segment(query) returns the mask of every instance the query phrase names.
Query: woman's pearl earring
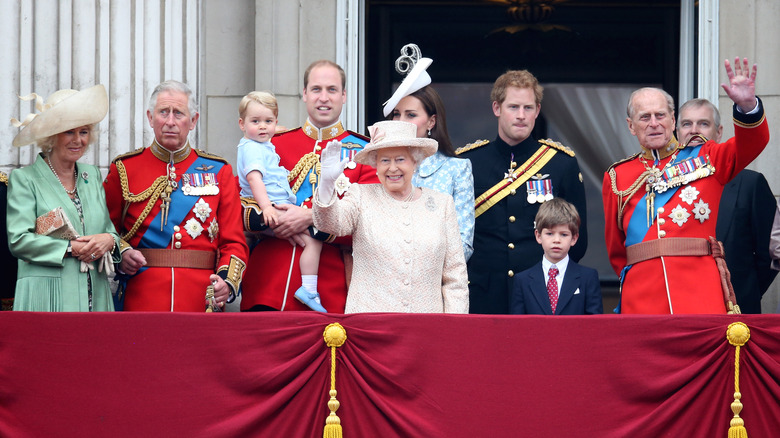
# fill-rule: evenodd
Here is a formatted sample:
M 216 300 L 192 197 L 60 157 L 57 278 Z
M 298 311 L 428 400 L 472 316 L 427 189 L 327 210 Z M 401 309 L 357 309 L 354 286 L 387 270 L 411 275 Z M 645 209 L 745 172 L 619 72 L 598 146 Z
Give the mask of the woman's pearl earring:
M 427 132 L 429 138 L 430 136 L 431 138 L 431 131 L 429 128 Z

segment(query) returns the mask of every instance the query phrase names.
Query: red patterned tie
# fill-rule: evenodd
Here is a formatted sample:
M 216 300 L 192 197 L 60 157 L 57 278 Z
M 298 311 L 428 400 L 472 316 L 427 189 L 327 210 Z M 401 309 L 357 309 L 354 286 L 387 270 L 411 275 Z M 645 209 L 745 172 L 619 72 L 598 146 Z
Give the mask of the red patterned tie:
M 555 314 L 556 309 L 558 300 L 558 284 L 556 278 L 559 272 L 558 268 L 554 265 L 549 268 L 548 274 L 549 278 L 547 284 L 547 289 L 549 297 L 552 310 L 552 314 Z

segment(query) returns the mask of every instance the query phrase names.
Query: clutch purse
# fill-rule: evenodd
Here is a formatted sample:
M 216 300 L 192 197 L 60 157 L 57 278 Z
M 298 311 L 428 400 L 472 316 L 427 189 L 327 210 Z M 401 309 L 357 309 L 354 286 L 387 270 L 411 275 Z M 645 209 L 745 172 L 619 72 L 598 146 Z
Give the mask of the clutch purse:
M 79 237 L 79 235 L 65 214 L 62 207 L 58 207 L 36 218 L 36 234 L 45 235 L 60 239 L 71 240 Z

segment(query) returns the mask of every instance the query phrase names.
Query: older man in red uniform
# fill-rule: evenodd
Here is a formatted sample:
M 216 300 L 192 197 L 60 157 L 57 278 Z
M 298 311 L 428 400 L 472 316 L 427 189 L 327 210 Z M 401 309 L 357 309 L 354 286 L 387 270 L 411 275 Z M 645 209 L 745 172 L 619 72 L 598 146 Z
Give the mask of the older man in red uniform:
M 322 60 L 311 63 L 304 75 L 303 100 L 306 104 L 308 118 L 303 126 L 274 136 L 273 142 L 280 157 L 280 165 L 290 170 L 290 183 L 299 205 L 281 205 L 277 207 L 286 211 L 273 231 L 276 237 L 265 237 L 252 251 L 243 287 L 241 306 L 242 311 L 261 310 L 310 310 L 306 306 L 294 299 L 294 293 L 301 285 L 301 275 L 299 267 L 300 250 L 292 246 L 287 239 L 292 239 L 312 226 L 311 197 L 319 175 L 319 158 L 321 151 L 330 140 L 342 141 L 342 155 L 350 160 L 337 182 L 337 190 L 342 196 L 351 183 L 378 183 L 374 168 L 355 163 L 351 158 L 369 142 L 366 137 L 344 129 L 339 119 L 346 98 L 344 69 L 330 61 Z M 346 299 L 348 268 L 351 264 L 351 239 L 328 236 L 314 236 L 325 240 L 320 257 L 317 288 L 323 307 L 332 313 L 343 313 Z
M 123 237 L 121 271 L 129 276 L 125 291 L 124 310 L 204 312 L 206 305 L 206 291 L 211 284 L 214 289 L 214 301 L 220 307 L 238 291 L 248 255 L 241 220 L 241 208 L 231 166 L 221 158 L 191 148 L 187 135 L 194 128 L 199 117 L 189 87 L 177 81 L 166 81 L 156 87 L 151 97 L 147 116 L 155 134 L 155 140 L 152 145 L 118 157 L 113 161 L 104 184 L 111 219 Z
M 727 60 L 725 64 L 729 82 L 722 87 L 734 103 L 735 137 L 721 144 L 711 140 L 699 145 L 679 145 L 673 136 L 675 122 L 673 98 L 659 89 L 645 88 L 635 91 L 630 98 L 627 119 L 629 129 L 637 138 L 642 149 L 640 153 L 611 166 L 605 175 L 602 187 L 606 222 L 606 242 L 611 264 L 620 277 L 622 286 L 621 313 L 724 313 L 728 310 L 721 284 L 721 278 L 707 238 L 715 234 L 720 199 L 724 186 L 761 153 L 768 142 L 769 133 L 761 101 L 755 95 L 756 66 L 750 71 L 747 60 L 736 59 L 733 71 Z

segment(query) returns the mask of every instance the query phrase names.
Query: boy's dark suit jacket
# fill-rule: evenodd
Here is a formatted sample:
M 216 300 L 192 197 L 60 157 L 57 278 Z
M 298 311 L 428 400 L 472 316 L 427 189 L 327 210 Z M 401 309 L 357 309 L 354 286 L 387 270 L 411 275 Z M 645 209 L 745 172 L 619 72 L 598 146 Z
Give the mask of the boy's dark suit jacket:
M 579 265 L 570 259 L 562 283 L 559 287 L 559 297 L 555 315 L 565 315 L 603 314 L 603 303 L 597 270 Z M 533 314 L 552 315 L 552 310 L 546 286 L 546 274 L 543 270 L 541 261 L 529 269 L 515 276 L 513 290 L 510 299 L 510 314 Z

